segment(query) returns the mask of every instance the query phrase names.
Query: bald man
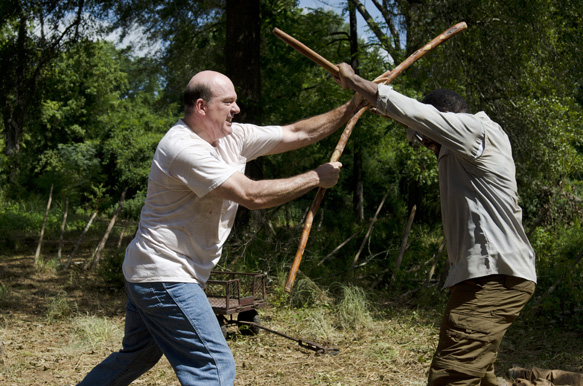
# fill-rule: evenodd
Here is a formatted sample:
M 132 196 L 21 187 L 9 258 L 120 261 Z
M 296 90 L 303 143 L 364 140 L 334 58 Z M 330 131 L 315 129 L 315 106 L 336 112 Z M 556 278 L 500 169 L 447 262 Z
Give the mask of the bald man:
M 184 93 L 184 117 L 171 128 L 159 143 L 153 158 L 145 203 L 141 213 L 138 232 L 127 249 L 123 267 L 128 297 L 123 348 L 108 357 L 88 374 L 79 385 L 127 385 L 154 366 L 164 353 L 182 385 L 232 385 L 235 378 L 234 359 L 203 289 L 211 271 L 219 261 L 223 246 L 230 232 L 239 205 L 252 209 L 268 208 L 288 202 L 317 187 L 330 188 L 337 183 L 341 166 L 339 162 L 326 163 L 308 172 L 288 178 L 254 181 L 244 175 L 246 162 L 261 156 L 286 152 L 312 144 L 332 134 L 354 114 L 363 100 L 360 96 L 329 112 L 285 126 L 260 126 L 232 122 L 233 117 L 240 112 L 233 83 L 225 75 L 212 71 L 204 71 L 195 75 L 188 84 Z

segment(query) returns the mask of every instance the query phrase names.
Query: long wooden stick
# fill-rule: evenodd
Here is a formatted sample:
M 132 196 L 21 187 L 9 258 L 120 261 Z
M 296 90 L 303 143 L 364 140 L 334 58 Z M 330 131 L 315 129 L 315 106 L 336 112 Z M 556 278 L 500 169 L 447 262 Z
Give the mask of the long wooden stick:
M 416 51 L 400 64 L 392 70 L 385 73 L 374 80 L 375 83 L 381 83 L 388 84 L 416 61 L 445 41 L 467 28 L 466 22 L 461 22 L 446 30 L 420 49 Z M 284 288 L 287 293 L 291 292 L 295 279 L 307 242 L 315 214 L 319 207 L 325 193 L 326 188 L 319 188 L 306 219 L 299 246 L 297 251 Z M 331 63 L 324 59 L 312 50 L 291 37 L 287 38 L 281 33 L 277 32 L 273 31 L 285 42 L 316 63 L 320 65 L 334 75 L 338 74 L 338 67 L 334 65 L 330 66 Z M 360 118 L 368 108 L 367 106 L 360 109 L 348 122 L 332 155 L 330 162 L 338 161 L 351 134 L 354 127 Z
M 338 67 L 296 39 L 284 32 L 277 28 L 274 28 L 273 33 L 279 38 L 287 44 L 305 56 L 319 65 L 325 69 L 333 75 L 338 75 L 339 71 Z

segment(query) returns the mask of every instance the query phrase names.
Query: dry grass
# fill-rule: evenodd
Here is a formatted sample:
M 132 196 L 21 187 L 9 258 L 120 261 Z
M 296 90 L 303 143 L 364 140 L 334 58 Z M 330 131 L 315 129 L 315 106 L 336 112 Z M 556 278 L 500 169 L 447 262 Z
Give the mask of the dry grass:
M 436 311 L 417 310 L 394 304 L 369 304 L 361 291 L 349 287 L 344 289 L 344 297 L 336 303 L 321 293 L 316 296 L 325 300 L 300 309 L 289 307 L 271 307 L 261 310 L 262 325 L 292 337 L 339 349 L 339 355 L 321 355 L 299 346 L 297 342 L 267 332 L 251 337 L 239 335 L 234 326 L 229 327 L 229 343 L 237 363 L 237 385 L 316 385 L 351 386 L 372 384 L 422 386 L 426 381 L 426 375 L 437 340 L 439 316 Z M 0 256 L 0 280 L 2 291 L 0 298 L 0 384 L 9 386 L 24 385 L 74 385 L 98 363 L 113 351 L 118 350 L 123 332 L 125 298 L 123 292 L 110 290 L 88 275 L 79 271 L 60 274 L 53 270 L 34 270 L 31 257 L 8 258 Z M 525 367 L 534 366 L 579 371 L 583 370 L 583 352 L 580 333 L 566 333 L 556 329 L 533 329 L 519 323 L 508 332 L 500 353 L 497 374 L 502 375 L 515 364 Z M 169 363 L 163 358 L 155 367 L 133 383 L 137 385 L 159 385 L 174 386 L 179 384 Z

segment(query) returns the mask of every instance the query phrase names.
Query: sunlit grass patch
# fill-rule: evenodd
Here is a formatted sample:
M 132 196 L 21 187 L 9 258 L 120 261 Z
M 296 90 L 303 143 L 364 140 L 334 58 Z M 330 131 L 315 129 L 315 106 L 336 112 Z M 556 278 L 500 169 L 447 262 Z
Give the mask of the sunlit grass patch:
M 77 346 L 87 346 L 92 349 L 96 349 L 112 343 L 120 344 L 123 337 L 123 327 L 119 325 L 112 320 L 108 318 L 92 316 L 83 316 L 75 319 L 73 325 L 75 334 L 75 338 L 73 344 Z
M 335 308 L 336 322 L 343 330 L 352 329 L 369 328 L 372 323 L 372 318 L 370 310 L 370 305 L 366 298 L 366 294 L 362 288 L 354 286 L 343 286 L 342 297 Z

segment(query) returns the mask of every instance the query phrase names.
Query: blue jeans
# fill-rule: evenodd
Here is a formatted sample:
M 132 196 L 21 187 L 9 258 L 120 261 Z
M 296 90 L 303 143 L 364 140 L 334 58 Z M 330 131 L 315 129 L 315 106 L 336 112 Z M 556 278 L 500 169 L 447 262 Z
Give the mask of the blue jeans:
M 128 385 L 155 365 L 164 353 L 182 385 L 213 385 L 228 386 L 233 384 L 235 377 L 235 362 L 213 311 L 203 290 L 197 283 L 125 283 L 128 296 L 123 344 L 123 348 L 118 352 L 113 353 L 91 371 L 79 385 L 88 386 L 106 385 L 110 386 Z

